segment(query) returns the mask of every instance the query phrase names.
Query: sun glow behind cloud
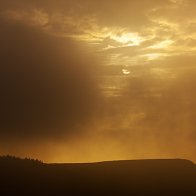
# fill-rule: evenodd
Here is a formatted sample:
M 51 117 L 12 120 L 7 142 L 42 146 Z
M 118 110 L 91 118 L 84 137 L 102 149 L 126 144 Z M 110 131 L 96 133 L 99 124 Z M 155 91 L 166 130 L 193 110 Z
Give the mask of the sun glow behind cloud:
M 88 42 L 92 44 L 93 43 L 101 44 L 105 39 L 110 39 L 115 42 L 116 42 L 121 46 L 125 47 L 126 46 L 138 46 L 147 39 L 139 35 L 139 33 L 128 32 L 126 29 L 122 28 L 107 28 L 109 27 L 101 29 L 99 28 L 89 32 L 85 32 L 85 34 L 77 36 L 74 37 Z
M 110 38 L 113 40 L 123 44 L 123 46 L 137 46 L 141 44 L 144 40 L 136 33 L 123 33 L 119 35 L 112 34 L 114 35 L 111 34 Z

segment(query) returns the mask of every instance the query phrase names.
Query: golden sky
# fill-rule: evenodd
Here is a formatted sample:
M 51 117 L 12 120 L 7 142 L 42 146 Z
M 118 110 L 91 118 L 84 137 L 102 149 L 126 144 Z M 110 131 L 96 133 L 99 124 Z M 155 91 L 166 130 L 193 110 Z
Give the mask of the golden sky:
M 124 159 L 168 158 L 185 158 L 196 162 L 196 123 L 195 119 L 196 113 L 196 20 L 196 2 L 192 0 L 74 0 L 14 0 L 0 0 L 0 87 L 1 91 L 0 104 L 0 153 L 39 158 L 47 162 L 82 162 Z

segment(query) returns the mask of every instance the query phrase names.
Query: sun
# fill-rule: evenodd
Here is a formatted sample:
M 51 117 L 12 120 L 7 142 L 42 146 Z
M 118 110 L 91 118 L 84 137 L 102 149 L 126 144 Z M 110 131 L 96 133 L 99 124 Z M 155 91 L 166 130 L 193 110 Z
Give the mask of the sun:
M 126 69 L 122 69 L 122 73 L 125 75 L 129 75 L 130 73 L 130 71 Z

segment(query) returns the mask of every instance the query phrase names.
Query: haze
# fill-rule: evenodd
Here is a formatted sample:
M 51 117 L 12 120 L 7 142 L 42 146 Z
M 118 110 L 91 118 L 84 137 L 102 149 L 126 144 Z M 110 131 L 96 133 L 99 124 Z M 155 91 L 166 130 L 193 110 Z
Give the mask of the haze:
M 183 158 L 196 161 L 196 123 L 195 119 L 196 113 L 196 30 L 196 2 L 192 0 L 120 0 L 113 1 L 91 0 L 52 0 L 0 0 L 0 88 L 1 92 L 0 101 L 0 154 L 11 154 L 23 157 L 34 157 L 47 162 L 90 162 L 108 160 L 132 159 L 167 158 Z

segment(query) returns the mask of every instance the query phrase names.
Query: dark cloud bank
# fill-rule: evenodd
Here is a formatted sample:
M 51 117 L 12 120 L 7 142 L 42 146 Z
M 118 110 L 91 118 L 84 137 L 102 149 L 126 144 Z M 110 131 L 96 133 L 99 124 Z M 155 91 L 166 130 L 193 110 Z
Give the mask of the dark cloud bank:
M 35 28 L 11 21 L 0 19 L 0 70 L 0 89 L 1 93 L 0 100 L 0 136 L 29 137 L 47 135 L 58 135 L 62 133 L 70 134 L 78 124 L 87 122 L 95 108 L 96 102 L 99 95 L 98 89 L 92 75 L 92 70 L 93 64 L 90 57 L 85 56 L 81 49 L 71 40 L 64 38 L 59 38 L 47 34 Z

